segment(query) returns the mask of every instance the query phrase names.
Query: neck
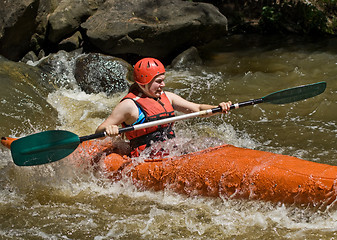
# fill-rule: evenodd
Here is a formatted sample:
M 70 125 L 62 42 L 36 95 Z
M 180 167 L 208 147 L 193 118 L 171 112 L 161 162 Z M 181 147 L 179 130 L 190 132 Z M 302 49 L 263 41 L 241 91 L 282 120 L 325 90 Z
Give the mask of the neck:
M 152 98 L 157 100 L 158 98 L 158 97 L 151 94 L 150 93 L 148 89 L 148 85 L 141 86 L 143 85 L 138 84 L 139 90 L 148 97 Z

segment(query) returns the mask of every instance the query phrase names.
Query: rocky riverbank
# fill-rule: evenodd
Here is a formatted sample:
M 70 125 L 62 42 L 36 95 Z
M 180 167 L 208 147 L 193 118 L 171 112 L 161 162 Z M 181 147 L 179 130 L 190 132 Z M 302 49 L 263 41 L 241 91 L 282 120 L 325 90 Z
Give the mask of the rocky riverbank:
M 160 58 L 165 61 L 171 60 L 178 54 L 192 46 L 198 46 L 223 36 L 227 33 L 227 19 L 215 6 L 205 3 L 195 3 L 190 1 L 172 0 L 155 1 L 151 0 L 133 0 L 129 1 L 119 0 L 65 0 L 61 1 L 51 0 L 40 1 L 36 0 L 13 0 L 4 2 L 5 6 L 1 7 L 0 44 L 0 54 L 11 60 L 18 61 L 24 57 L 32 59 L 61 50 L 71 51 L 79 49 L 84 52 L 99 52 L 104 54 L 122 57 L 126 59 L 139 58 L 139 56 L 150 56 Z
M 233 32 L 282 32 L 286 31 L 299 34 L 321 33 L 326 31 L 325 22 L 328 18 L 319 9 L 320 5 L 315 6 L 310 3 L 286 1 L 271 1 L 266 7 L 259 1 L 207 1 L 211 3 L 196 1 L 168 0 L 132 0 L 128 1 L 120 0 L 7 0 L 0 2 L 0 73 L 2 77 L 1 81 L 11 80 L 12 72 L 20 74 L 27 74 L 26 69 L 14 62 L 40 61 L 34 67 L 33 71 L 42 72 L 40 80 L 54 78 L 48 75 L 50 67 L 55 67 L 49 62 L 53 61 L 54 53 L 63 51 L 66 58 L 74 54 L 81 55 L 76 61 L 75 77 L 82 89 L 89 93 L 100 91 L 110 94 L 125 90 L 132 79 L 132 66 L 139 58 L 147 56 L 159 58 L 166 65 L 170 65 L 177 68 L 202 63 L 198 53 L 198 48 L 214 40 L 224 37 Z M 104 66 L 107 71 L 103 77 L 95 72 Z M 306 14 L 304 19 L 298 12 Z M 6 65 L 12 65 L 10 72 Z M 330 13 L 336 11 L 330 7 Z M 237 14 L 243 15 L 237 19 Z M 112 83 L 115 87 L 111 89 Z
M 280 33 L 311 34 L 334 33 L 336 18 L 334 14 L 337 10 L 336 4 L 332 1 L 271 1 L 267 3 L 260 1 L 221 1 L 145 0 L 29 0 L 7 0 L 0 2 L 0 54 L 10 60 L 19 61 L 36 60 L 46 55 L 63 50 L 70 52 L 76 50 L 86 53 L 96 52 L 123 58 L 131 63 L 143 56 L 150 56 L 159 58 L 168 65 L 174 57 L 193 46 L 197 47 L 224 36 L 229 33 L 265 32 Z

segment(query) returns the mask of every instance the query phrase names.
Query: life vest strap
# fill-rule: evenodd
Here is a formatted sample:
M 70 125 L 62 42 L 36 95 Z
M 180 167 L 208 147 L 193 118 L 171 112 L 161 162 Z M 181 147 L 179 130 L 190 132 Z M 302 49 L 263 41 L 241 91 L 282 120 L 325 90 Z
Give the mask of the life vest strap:
M 156 131 L 130 140 L 130 145 L 132 150 L 133 149 L 140 147 L 138 146 L 146 145 L 146 147 L 148 147 L 155 142 L 161 141 L 165 141 L 165 140 L 174 138 L 175 136 L 174 130 L 173 130 L 171 126 L 167 127 L 165 127 L 161 128 L 161 127 Z

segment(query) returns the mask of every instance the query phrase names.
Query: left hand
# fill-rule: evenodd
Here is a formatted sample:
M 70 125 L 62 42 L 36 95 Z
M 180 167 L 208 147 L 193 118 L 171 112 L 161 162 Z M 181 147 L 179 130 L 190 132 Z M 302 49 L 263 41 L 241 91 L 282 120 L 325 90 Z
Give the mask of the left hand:
M 230 101 L 226 102 L 222 102 L 219 104 L 219 108 L 220 107 L 222 108 L 222 112 L 224 113 L 228 113 L 230 109 L 230 107 L 232 104 L 232 102 Z

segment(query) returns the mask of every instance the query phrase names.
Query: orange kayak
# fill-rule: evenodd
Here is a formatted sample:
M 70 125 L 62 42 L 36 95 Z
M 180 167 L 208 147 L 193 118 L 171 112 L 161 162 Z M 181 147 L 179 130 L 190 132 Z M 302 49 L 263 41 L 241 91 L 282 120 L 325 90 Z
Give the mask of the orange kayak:
M 317 163 L 304 160 L 294 157 L 255 150 L 241 148 L 230 145 L 224 145 L 176 157 L 152 160 L 144 160 L 139 162 L 113 152 L 114 145 L 109 142 L 103 143 L 99 140 L 91 140 L 82 143 L 68 158 L 83 161 L 84 154 L 90 163 L 99 162 L 114 182 L 124 178 L 131 178 L 134 184 L 140 189 L 155 190 L 155 191 L 167 189 L 190 196 L 202 196 L 271 201 L 291 204 L 328 205 L 336 201 L 337 191 L 336 183 L 337 175 L 337 166 Z M 1 141 L 3 145 L 9 148 L 13 138 L 3 138 Z

